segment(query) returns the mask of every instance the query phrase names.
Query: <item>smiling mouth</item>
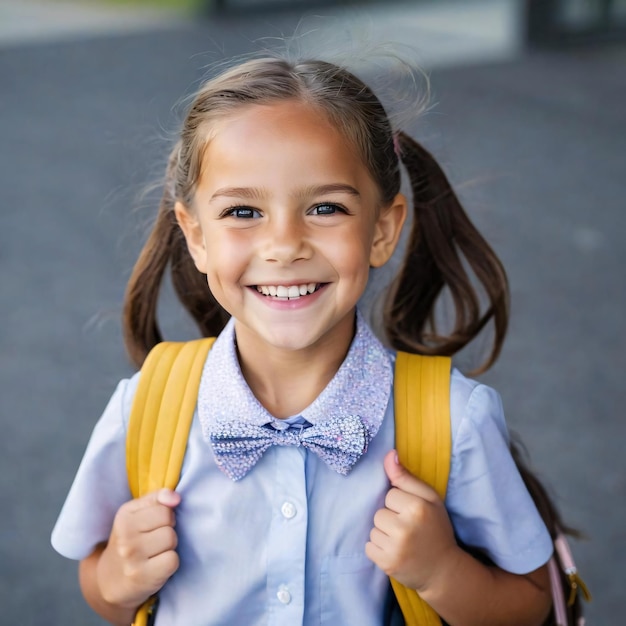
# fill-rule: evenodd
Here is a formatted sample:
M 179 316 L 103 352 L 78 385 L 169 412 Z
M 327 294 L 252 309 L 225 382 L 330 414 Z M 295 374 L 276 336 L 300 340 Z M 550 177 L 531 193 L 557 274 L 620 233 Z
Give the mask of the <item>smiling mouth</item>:
M 260 293 L 265 296 L 269 296 L 277 299 L 290 300 L 297 299 L 314 293 L 322 287 L 325 283 L 302 283 L 304 284 L 287 286 L 281 285 L 256 285 L 254 288 Z

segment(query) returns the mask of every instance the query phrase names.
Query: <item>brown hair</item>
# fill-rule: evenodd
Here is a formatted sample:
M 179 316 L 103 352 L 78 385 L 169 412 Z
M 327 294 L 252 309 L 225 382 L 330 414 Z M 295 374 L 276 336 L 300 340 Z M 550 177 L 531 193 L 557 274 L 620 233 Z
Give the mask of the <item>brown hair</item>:
M 211 295 L 204 276 L 195 268 L 173 213 L 176 200 L 191 208 L 200 174 L 204 151 L 209 140 L 212 123 L 239 107 L 250 104 L 264 104 L 291 99 L 308 103 L 323 112 L 357 149 L 378 187 L 382 206 L 389 204 L 400 190 L 402 162 L 411 182 L 415 215 L 407 254 L 384 316 L 384 330 L 394 348 L 418 353 L 451 355 L 471 341 L 491 319 L 495 329 L 492 351 L 481 368 L 488 368 L 498 356 L 506 332 L 508 316 L 508 287 L 505 273 L 500 262 L 464 212 L 446 177 L 432 156 L 403 131 L 395 135 L 384 107 L 370 88 L 346 69 L 324 61 L 305 61 L 293 63 L 275 57 L 246 61 L 206 82 L 197 93 L 184 120 L 179 141 L 170 155 L 164 190 L 155 224 L 134 268 L 127 287 L 124 310 L 124 339 L 130 359 L 140 366 L 149 350 L 162 339 L 156 312 L 161 283 L 169 264 L 174 288 L 184 307 L 191 315 L 203 336 L 218 335 L 229 317 Z M 437 333 L 434 312 L 435 304 L 444 287 L 448 288 L 454 303 L 456 319 L 451 333 Z M 480 301 L 481 288 L 488 300 L 484 308 Z

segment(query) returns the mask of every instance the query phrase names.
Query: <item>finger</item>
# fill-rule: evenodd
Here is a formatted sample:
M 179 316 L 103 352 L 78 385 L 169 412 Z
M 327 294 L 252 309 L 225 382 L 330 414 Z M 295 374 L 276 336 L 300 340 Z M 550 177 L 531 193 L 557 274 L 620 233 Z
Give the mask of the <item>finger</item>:
M 428 485 L 414 476 L 398 462 L 396 450 L 391 450 L 385 457 L 383 463 L 386 474 L 391 484 L 401 490 L 420 497 L 432 502 L 435 502 L 439 500 L 437 493 Z
M 420 496 L 418 496 L 398 488 L 395 487 L 389 490 L 385 498 L 385 507 L 391 511 L 400 514 L 406 513 L 408 511 L 414 511 L 424 504 L 431 505 L 432 502 Z
M 398 514 L 388 509 L 380 509 L 375 513 L 373 522 L 375 528 L 388 535 L 392 535 L 400 526 L 400 520 Z
M 161 527 L 174 527 L 176 523 L 176 517 L 174 511 L 170 508 L 161 504 L 157 504 L 149 508 L 143 508 L 137 511 L 132 514 L 132 523 L 134 528 L 138 531 L 144 533 L 149 532 Z
M 153 507 L 154 505 L 159 504 L 173 508 L 179 505 L 181 498 L 179 493 L 167 489 L 160 489 L 160 490 L 152 492 L 142 497 L 135 499 L 128 503 L 128 511 L 135 512 L 145 508 Z
M 389 546 L 390 539 L 389 536 L 374 526 L 370 532 L 370 542 L 380 548 L 384 550 Z
M 180 564 L 179 557 L 176 551 L 170 550 L 156 555 L 148 560 L 148 566 L 154 578 L 162 585 L 176 572 Z
M 385 558 L 385 554 L 384 550 L 372 542 L 367 542 L 365 546 L 365 553 L 368 558 L 375 564 L 380 567 L 383 562 Z
M 145 534 L 143 538 L 143 552 L 146 558 L 152 558 L 166 552 L 175 550 L 178 544 L 178 540 L 176 532 L 169 526 L 164 526 Z

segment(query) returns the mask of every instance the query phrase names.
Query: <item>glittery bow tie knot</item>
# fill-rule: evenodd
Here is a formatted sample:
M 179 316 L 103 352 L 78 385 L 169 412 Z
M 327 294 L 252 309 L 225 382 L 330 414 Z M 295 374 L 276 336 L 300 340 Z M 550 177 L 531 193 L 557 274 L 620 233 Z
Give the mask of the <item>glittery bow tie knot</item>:
M 345 476 L 367 448 L 369 441 L 369 432 L 360 417 L 356 416 L 330 418 L 316 425 L 298 428 L 293 426 L 283 430 L 279 430 L 270 425 L 261 426 L 237 422 L 227 423 L 215 426 L 210 438 L 217 465 L 233 480 L 237 481 L 244 477 L 258 461 L 271 445 L 291 445 L 304 447 L 315 453 L 326 462 L 329 467 Z

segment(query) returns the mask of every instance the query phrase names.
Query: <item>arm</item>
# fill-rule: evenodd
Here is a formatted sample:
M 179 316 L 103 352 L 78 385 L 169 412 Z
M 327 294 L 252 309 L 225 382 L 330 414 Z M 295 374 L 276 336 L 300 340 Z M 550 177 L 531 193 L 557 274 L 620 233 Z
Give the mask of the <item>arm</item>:
M 172 574 L 177 570 L 179 562 L 175 549 L 177 544 L 174 509 L 180 503 L 180 495 L 168 490 L 162 490 L 123 504 L 116 515 L 108 542 L 98 545 L 92 554 L 81 562 L 79 568 L 79 579 L 81 590 L 89 606 L 106 620 L 116 625 L 127 626 L 132 623 L 137 609 L 152 595 L 158 592 Z
M 526 575 L 515 575 L 493 566 L 485 566 L 458 547 L 438 572 L 438 576 L 422 589 L 416 589 L 421 597 L 429 604 L 450 624 L 456 626 L 466 625 L 513 624 L 517 626 L 539 626 L 543 624 L 551 607 L 550 585 L 546 565 Z
M 385 469 L 393 486 L 385 499 L 385 508 L 377 512 L 366 553 L 383 571 L 406 586 L 417 590 L 421 597 L 452 626 L 486 626 L 501 624 L 514 624 L 518 626 L 540 626 L 549 612 L 551 600 L 547 573 L 545 566 L 525 576 L 508 573 L 494 566 L 485 566 L 459 547 L 455 540 L 451 524 L 442 501 L 431 488 L 410 474 L 395 461 L 395 453 L 389 453 L 385 459 Z
M 107 621 L 117 626 L 129 626 L 133 621 L 137 609 L 139 605 L 133 608 L 126 608 L 108 602 L 103 598 L 97 575 L 98 565 L 103 552 L 107 544 L 100 544 L 89 557 L 79 562 L 79 582 L 82 594 L 88 604 L 93 610 Z

